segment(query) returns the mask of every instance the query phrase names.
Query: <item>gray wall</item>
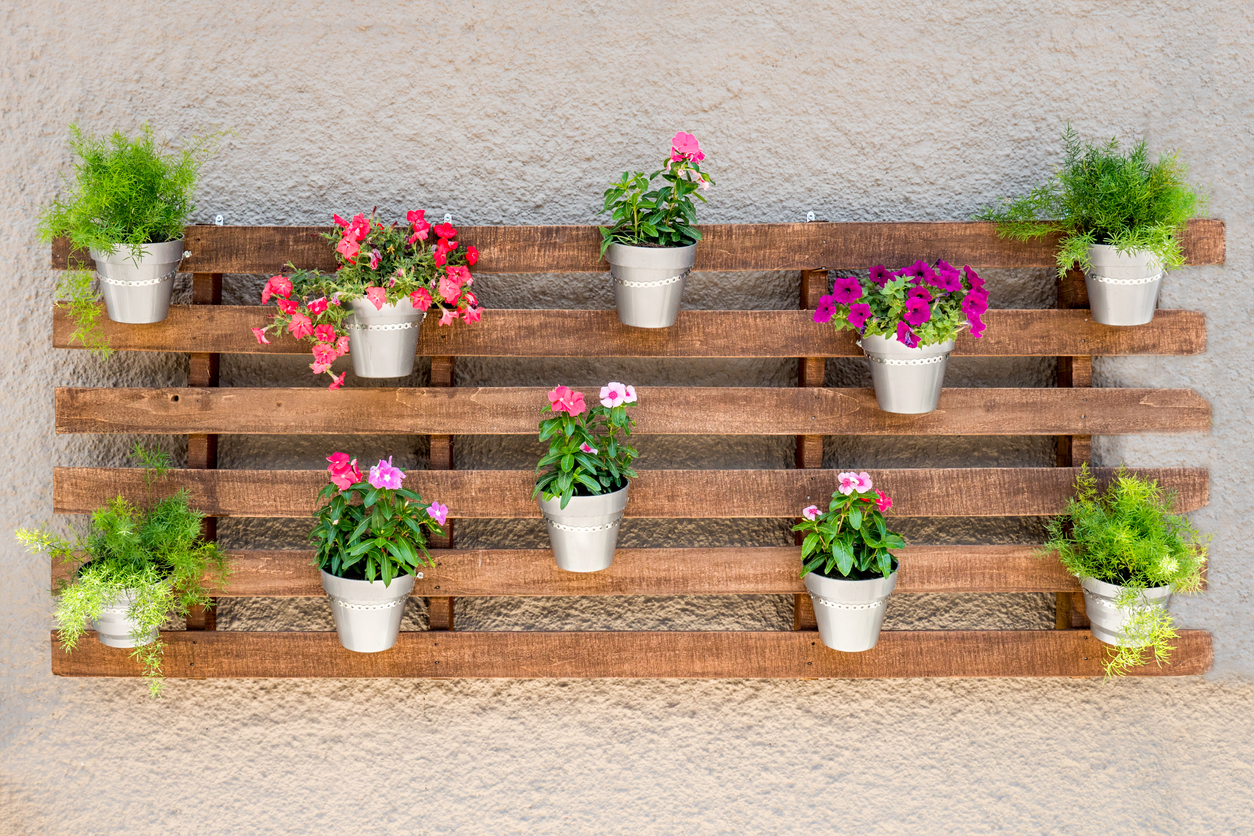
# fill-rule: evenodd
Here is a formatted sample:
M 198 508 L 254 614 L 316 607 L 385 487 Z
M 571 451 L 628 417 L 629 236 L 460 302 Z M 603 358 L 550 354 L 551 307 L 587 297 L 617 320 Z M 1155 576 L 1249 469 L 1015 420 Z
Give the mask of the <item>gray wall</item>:
M 830 221 L 962 219 L 990 199 L 1025 188 L 1057 162 L 1064 119 L 1090 137 L 1147 135 L 1153 149 L 1179 148 L 1228 229 L 1228 264 L 1172 274 L 1162 304 L 1206 311 L 1211 349 L 1201 357 L 1098 360 L 1099 386 L 1193 387 L 1213 403 L 1215 429 L 1207 436 L 1099 438 L 1096 457 L 1105 464 L 1209 466 L 1213 502 L 1195 517 L 1215 541 L 1208 593 L 1173 605 L 1181 625 L 1213 631 L 1216 669 L 1206 678 L 1166 681 L 574 682 L 262 681 L 171 682 L 164 700 L 150 701 L 137 681 L 58 680 L 49 674 L 47 564 L 0 543 L 0 833 L 680 833 L 1215 833 L 1248 830 L 1254 737 L 1254 636 L 1249 613 L 1250 398 L 1249 297 L 1231 290 L 1250 268 L 1254 9 L 1249 2 L 1058 4 L 1042 11 L 1007 2 L 581 3 L 315 4 L 99 2 L 12 2 L 1 10 L 0 276 L 16 312 L 6 341 L 3 428 L 11 481 L 0 497 L 9 525 L 34 525 L 50 517 L 52 466 L 121 463 L 129 438 L 53 436 L 53 385 L 182 385 L 186 358 L 130 355 L 102 365 L 81 352 L 51 351 L 48 314 L 54 275 L 34 235 L 35 217 L 66 166 L 65 124 L 132 130 L 146 119 L 173 136 L 209 125 L 237 130 L 203 178 L 198 219 L 243 224 L 323 224 L 331 212 L 426 207 L 465 223 L 591 223 L 605 182 L 624 168 L 651 166 L 680 127 L 700 137 L 717 181 L 705 222 L 796 222 L 810 209 Z M 479 629 L 786 629 L 787 599 L 489 600 L 458 608 L 462 624 Z M 623 362 L 464 362 L 458 382 L 500 385 L 544 379 L 588 385 L 613 377 L 648 387 L 663 384 L 792 384 L 791 363 Z M 1052 460 L 1048 442 L 1018 439 L 838 441 L 828 442 L 828 466 L 1039 464 Z M 1046 596 L 903 596 L 893 602 L 889 626 L 1046 627 L 1052 618 Z M 421 467 L 427 451 L 411 439 L 295 439 L 279 445 L 225 438 L 224 467 L 317 466 L 329 448 L 388 454 Z M 787 440 L 643 439 L 647 466 L 788 466 Z M 609 306 L 602 277 L 496 277 L 481 281 L 488 306 Z M 625 544 L 774 544 L 789 540 L 782 522 L 628 525 Z M 687 300 L 693 307 L 791 307 L 795 275 L 697 275 Z M 223 608 L 228 629 L 326 627 L 325 604 L 263 601 Z M 1031 542 L 1039 520 L 956 521 L 907 527 L 921 542 Z M 955 361 L 951 384 L 1049 386 L 1050 362 Z M 224 358 L 224 385 L 312 384 L 300 361 Z M 995 306 L 1052 305 L 1048 271 L 992 272 Z M 525 467 L 537 448 L 525 439 L 459 441 L 463 467 Z M 542 545 L 536 525 L 479 523 L 462 528 L 465 545 Z M 224 523 L 230 545 L 298 544 L 300 525 Z M 829 363 L 830 382 L 865 381 L 857 363 Z M 227 297 L 252 301 L 257 278 L 230 276 Z

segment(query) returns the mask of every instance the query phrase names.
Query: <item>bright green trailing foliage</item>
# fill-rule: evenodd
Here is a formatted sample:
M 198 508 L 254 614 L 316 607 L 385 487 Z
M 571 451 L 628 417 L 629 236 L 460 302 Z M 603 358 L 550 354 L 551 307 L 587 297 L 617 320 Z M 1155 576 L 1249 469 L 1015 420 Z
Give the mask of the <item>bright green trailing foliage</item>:
M 78 563 L 87 557 L 72 580 L 54 591 L 59 597 L 55 612 L 60 641 L 67 652 L 74 650 L 86 629 L 86 622 L 98 618 L 104 609 L 128 591 L 137 594 L 126 615 L 137 622 L 132 638 L 144 640 L 170 616 L 186 616 L 190 607 L 211 604 L 203 579 L 213 577 L 219 586 L 225 582 L 229 573 L 224 553 L 200 536 L 204 514 L 190 507 L 186 489 L 158 501 L 153 496 L 154 481 L 164 476 L 170 464 L 167 453 L 148 450 L 137 444 L 132 455 L 145 469 L 148 496 L 145 508 L 138 508 L 120 495 L 94 512 L 88 530 L 67 539 L 43 529 L 20 529 L 16 536 L 31 552 L 48 555 L 67 563 Z M 161 638 L 133 649 L 132 656 L 141 663 L 153 696 L 161 694 L 161 666 L 164 644 Z
M 1178 593 L 1195 593 L 1201 586 L 1201 572 L 1206 562 L 1208 538 L 1202 537 L 1186 517 L 1170 513 L 1175 504 L 1175 495 L 1163 491 L 1154 480 L 1146 481 L 1121 469 L 1105 491 L 1099 494 L 1096 480 L 1085 464 L 1075 484 L 1076 496 L 1070 500 L 1063 515 L 1049 521 L 1042 557 L 1056 555 L 1066 569 L 1079 578 L 1088 578 L 1123 587 L 1116 606 L 1131 608 L 1132 616 L 1124 632 L 1124 638 L 1105 665 L 1108 676 L 1123 675 L 1132 667 L 1144 663 L 1144 651 L 1151 651 L 1155 661 L 1162 665 L 1173 648 L 1169 644 L 1176 636 L 1170 616 L 1162 605 L 1144 605 L 1142 590 L 1167 587 Z
M 69 195 L 55 199 L 42 210 L 38 228 L 40 239 L 45 244 L 60 236 L 68 237 L 75 248 L 91 248 L 110 254 L 125 246 L 137 261 L 144 245 L 180 239 L 193 209 L 192 197 L 199 169 L 215 151 L 223 134 L 217 133 L 191 139 L 177 153 L 165 154 L 159 149 L 150 126 L 145 124 L 133 140 L 119 132 L 99 137 L 84 133 L 75 125 L 70 125 L 70 146 L 75 156 L 73 181 L 63 177 Z M 92 273 L 78 270 L 66 275 L 58 285 L 56 296 L 78 326 L 71 337 L 105 360 L 110 353 L 108 341 L 94 329 L 100 298 L 92 286 Z
M 1122 152 L 1116 137 L 1100 145 L 1083 142 L 1069 125 L 1063 135 L 1065 154 L 1063 165 L 1053 176 L 1024 195 L 981 210 L 976 218 L 996 222 L 1001 236 L 1023 241 L 1037 239 L 1056 232 L 1062 233 L 1056 260 L 1060 277 L 1074 265 L 1091 269 L 1088 248 L 1095 244 L 1114 246 L 1120 254 L 1143 249 L 1152 252 L 1166 267 L 1176 268 L 1185 262 L 1177 236 L 1187 222 L 1201 211 L 1205 201 L 1184 182 L 1187 171 L 1175 152 L 1162 154 L 1156 163 L 1150 159 L 1144 139 L 1129 152 Z

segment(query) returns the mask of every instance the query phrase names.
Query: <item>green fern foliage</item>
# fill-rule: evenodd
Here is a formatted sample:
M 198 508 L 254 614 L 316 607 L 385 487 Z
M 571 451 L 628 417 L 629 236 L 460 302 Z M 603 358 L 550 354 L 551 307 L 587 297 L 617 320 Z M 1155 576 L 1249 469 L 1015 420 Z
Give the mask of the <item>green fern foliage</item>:
M 32 552 L 80 566 L 72 580 L 53 591 L 58 597 L 55 613 L 60 641 L 66 652 L 72 652 L 86 630 L 87 621 L 98 618 L 106 607 L 129 593 L 134 597 L 126 615 L 137 622 L 132 638 L 143 641 L 171 615 L 185 616 L 191 606 L 206 606 L 211 602 L 203 581 L 208 577 L 221 586 L 230 574 L 224 553 L 200 536 L 204 514 L 191 507 L 186 489 L 159 500 L 154 498 L 155 485 L 169 467 L 168 454 L 137 445 L 131 456 L 144 467 L 149 498 L 142 509 L 120 496 L 95 511 L 86 530 L 66 538 L 43 529 L 21 529 L 16 537 Z M 135 647 L 131 656 L 141 664 L 153 695 L 160 694 L 163 641 L 158 640 Z
M 1205 200 L 1184 182 L 1187 170 L 1175 152 L 1163 154 L 1153 162 L 1143 139 L 1128 152 L 1121 151 L 1117 137 L 1100 144 L 1085 143 L 1068 124 L 1063 134 L 1064 162 L 1052 178 L 1040 184 L 1026 194 L 983 209 L 975 218 L 997 222 L 1000 235 L 1017 240 L 1032 240 L 1061 232 L 1057 262 L 1060 277 L 1074 265 L 1091 269 L 1088 248 L 1095 244 L 1114 246 L 1120 254 L 1142 249 L 1152 252 L 1166 267 L 1175 268 L 1185 263 L 1178 236 L 1185 224 L 1202 210 Z

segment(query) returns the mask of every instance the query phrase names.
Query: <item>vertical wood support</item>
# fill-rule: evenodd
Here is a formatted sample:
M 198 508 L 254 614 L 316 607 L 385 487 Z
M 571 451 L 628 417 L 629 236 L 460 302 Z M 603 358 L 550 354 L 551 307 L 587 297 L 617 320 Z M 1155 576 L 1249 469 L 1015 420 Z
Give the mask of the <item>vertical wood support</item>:
M 1061 388 L 1088 388 L 1092 386 L 1092 356 L 1069 356 L 1058 358 L 1057 384 Z M 1056 464 L 1061 467 L 1074 467 L 1086 463 L 1092 466 L 1092 451 L 1091 436 L 1058 436 L 1056 442 Z M 1085 612 L 1083 596 L 1079 593 L 1056 593 L 1056 629 L 1086 628 L 1089 623 Z M 1086 290 L 1084 272 L 1073 268 L 1058 282 L 1058 307 L 1066 309 L 1087 308 L 1089 303 Z
M 827 293 L 828 273 L 825 269 L 801 271 L 800 280 L 800 308 L 804 310 L 816 310 L 820 298 Z M 823 453 L 823 435 L 803 435 L 796 437 L 796 467 L 806 469 L 822 467 Z M 822 357 L 807 357 L 798 359 L 798 385 L 802 387 L 822 387 L 825 381 L 826 359 Z M 807 594 L 794 595 L 794 630 L 817 629 L 813 606 Z M 795 536 L 795 541 L 799 546 L 804 538 L 799 531 Z
M 428 599 L 429 611 L 429 629 L 435 631 L 454 631 L 454 599 L 450 597 L 432 597 Z M 433 470 L 454 470 L 453 449 L 453 437 L 448 435 L 432 435 L 430 439 L 430 459 L 429 468 Z M 454 386 L 454 357 L 431 357 L 430 384 L 433 388 Z M 443 527 L 446 533 L 445 537 L 432 537 L 429 544 L 432 549 L 454 548 L 454 521 L 449 519 Z M 438 562 L 438 554 L 433 555 Z
M 191 353 L 189 359 L 189 387 L 217 387 L 219 382 L 219 355 L 215 353 Z M 188 458 L 187 465 L 189 469 L 209 469 L 217 467 L 217 435 L 194 434 L 188 436 Z M 192 299 L 193 305 L 217 305 L 221 303 L 222 289 L 222 273 L 198 273 L 193 275 Z M 208 607 L 191 607 L 185 624 L 188 630 L 216 630 L 216 598 L 213 603 Z M 208 517 L 202 523 L 202 534 L 206 540 L 216 540 L 216 518 Z

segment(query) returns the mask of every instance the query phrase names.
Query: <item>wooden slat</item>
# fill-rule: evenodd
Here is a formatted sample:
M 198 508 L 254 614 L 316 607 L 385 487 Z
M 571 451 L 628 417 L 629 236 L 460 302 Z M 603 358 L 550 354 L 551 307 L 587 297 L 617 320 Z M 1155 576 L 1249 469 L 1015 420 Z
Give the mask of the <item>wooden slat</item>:
M 807 311 L 681 311 L 674 327 L 667 329 L 639 329 L 622 326 L 613 310 L 487 310 L 479 324 L 440 327 L 433 316 L 422 324 L 417 355 L 426 356 L 780 358 L 862 356 L 851 332 L 836 332 L 830 324 L 815 323 Z M 1129 329 L 1093 324 L 1087 310 L 991 310 L 985 317 L 988 328 L 981 340 L 960 333 L 954 353 L 959 356 L 1192 355 L 1206 349 L 1205 317 L 1199 311 L 1159 310 L 1150 324 Z M 274 354 L 308 354 L 311 347 L 288 336 L 271 336 L 271 345 L 258 344 L 250 328 L 268 325 L 273 309 L 251 306 L 200 307 L 173 305 L 165 322 L 139 326 L 114 323 L 101 314 L 97 327 L 116 350 Z M 82 348 L 69 338 L 75 327 L 64 308 L 53 307 L 53 347 Z
M 945 389 L 936 411 L 922 415 L 897 415 L 879 410 L 872 389 L 706 388 L 659 387 L 640 390 L 640 403 L 632 411 L 641 435 L 974 435 L 1117 435 L 1152 432 L 1204 432 L 1210 428 L 1211 415 L 1208 403 L 1189 389 Z M 478 388 L 348 389 L 330 392 L 321 387 L 200 389 L 64 388 L 56 389 L 56 429 L 58 433 L 249 434 L 426 434 L 446 438 L 452 434 L 534 435 L 547 388 Z
M 612 567 L 596 573 L 575 573 L 559 570 L 549 549 L 464 550 L 450 549 L 433 553 L 437 566 L 424 568 L 411 593 L 417 597 L 679 595 L 748 594 L 803 594 L 805 589 L 800 577 L 800 549 L 795 547 L 764 547 L 760 548 L 619 548 Z M 1055 559 L 1037 558 L 1035 546 L 947 545 L 943 546 L 910 546 L 897 552 L 901 565 L 895 593 L 1012 593 L 1076 591 L 1079 583 Z M 230 553 L 232 574 L 227 584 L 213 591 L 218 597 L 322 597 L 324 593 L 311 551 L 242 551 Z M 75 566 L 52 562 L 52 583 L 72 577 Z
M 864 269 L 876 264 L 901 268 L 920 258 L 932 262 L 939 258 L 983 268 L 1008 267 L 1053 267 L 1056 237 L 1034 242 L 1018 242 L 999 238 L 992 224 L 981 222 L 906 222 L 840 223 L 814 222 L 790 224 L 735 224 L 699 226 L 704 238 L 697 250 L 695 270 L 739 271 L 813 269 Z M 198 225 L 186 229 L 185 248 L 193 254 L 182 264 L 186 272 L 263 273 L 279 271 L 290 261 L 300 268 L 334 270 L 332 246 L 318 236 L 330 227 L 254 227 Z M 476 273 L 550 273 L 608 271 L 599 254 L 601 237 L 595 226 L 524 226 L 478 227 L 459 227 L 459 240 L 476 246 L 482 252 Z M 1199 219 L 1190 222 L 1181 242 L 1190 264 L 1224 263 L 1225 231 L 1223 220 Z M 68 257 L 89 264 L 86 252 L 70 253 L 67 240 L 53 242 L 51 265 L 64 270 Z
M 625 516 L 655 518 L 792 518 L 806 505 L 829 498 L 838 486 L 836 469 L 810 470 L 643 470 L 632 483 Z M 894 498 L 893 516 L 997 516 L 1052 515 L 1062 512 L 1078 471 L 1068 468 L 971 468 L 870 470 L 874 482 Z M 192 505 L 214 516 L 307 518 L 316 510 L 316 495 L 327 482 L 324 470 L 172 470 L 153 492 L 165 496 L 183 486 L 189 488 Z M 492 519 L 539 518 L 539 509 L 531 497 L 534 471 L 409 471 L 406 486 L 450 506 L 450 517 Z M 142 471 L 134 468 L 59 468 L 54 468 L 54 512 L 59 513 L 90 513 L 119 493 L 138 503 L 146 496 Z M 1133 468 L 1129 470 L 1179 493 L 1178 512 L 1202 508 L 1209 500 L 1208 471 L 1194 468 Z M 1109 480 L 1115 471 L 1106 467 L 1094 471 L 1102 484 Z
M 261 632 L 165 633 L 163 670 L 167 678 L 725 678 L 1088 677 L 1101 676 L 1107 649 L 1086 631 L 884 631 L 875 649 L 862 653 L 841 653 L 824 648 L 815 632 L 403 632 L 394 648 L 381 653 L 355 653 L 342 648 L 335 633 L 265 633 Z M 64 676 L 139 676 L 140 669 L 127 650 L 104 647 L 88 632 L 72 654 L 59 649 L 54 633 L 50 640 L 53 674 Z M 1176 640 L 1170 664 L 1160 667 L 1152 663 L 1132 669 L 1132 676 L 1200 675 L 1214 664 L 1210 633 L 1183 629 Z

